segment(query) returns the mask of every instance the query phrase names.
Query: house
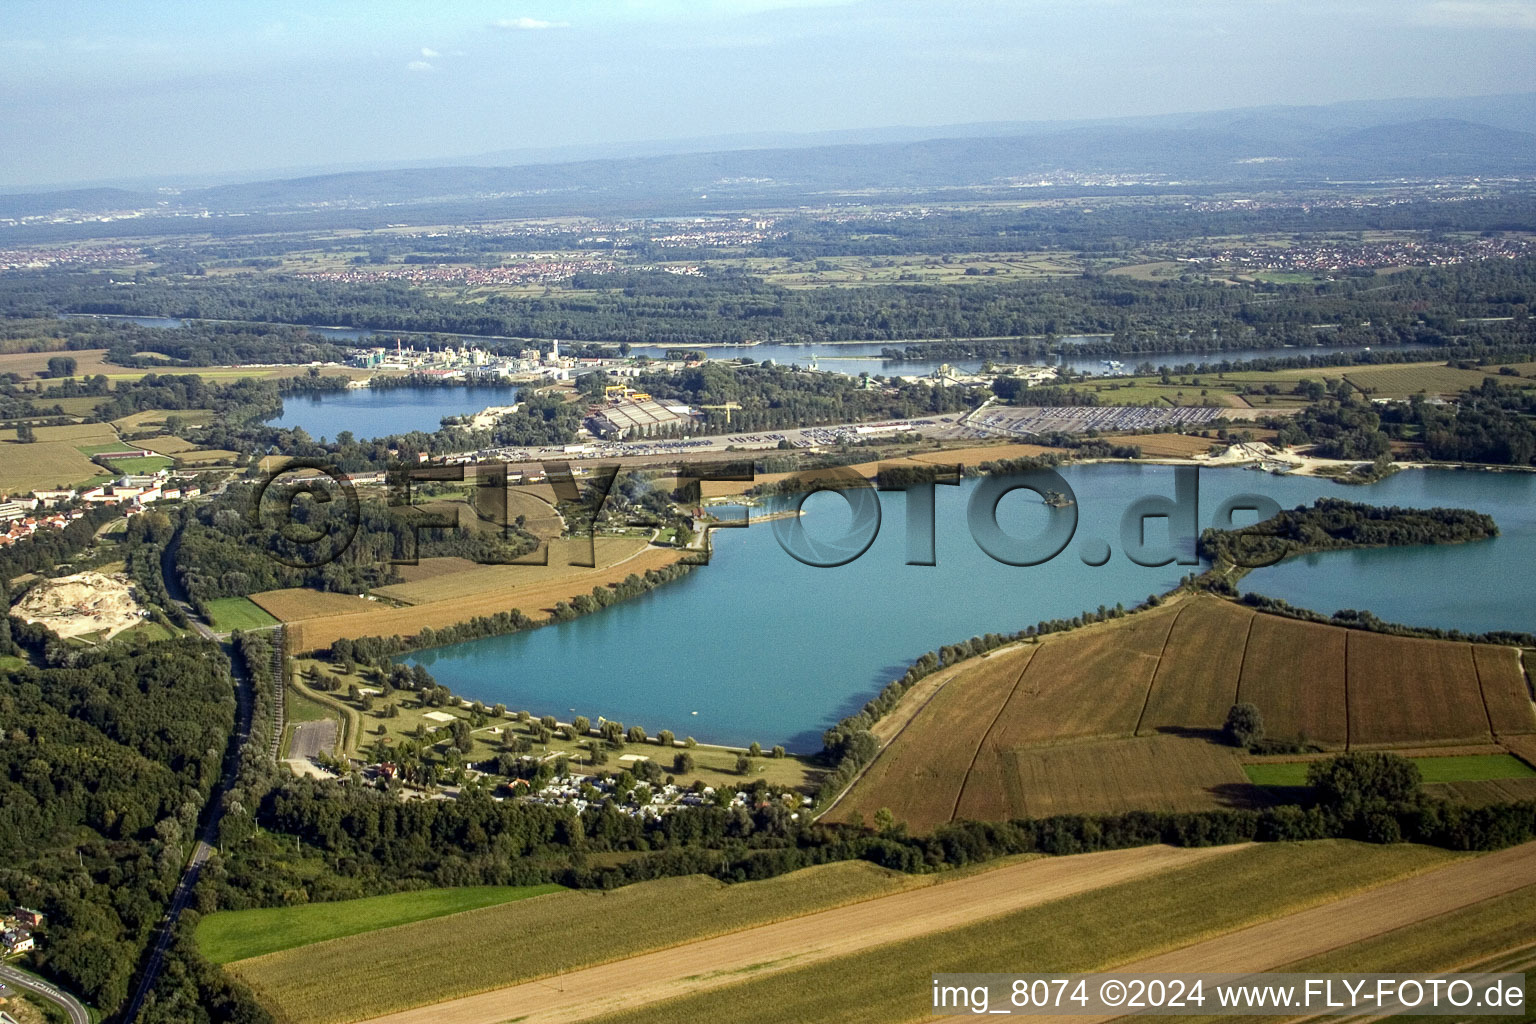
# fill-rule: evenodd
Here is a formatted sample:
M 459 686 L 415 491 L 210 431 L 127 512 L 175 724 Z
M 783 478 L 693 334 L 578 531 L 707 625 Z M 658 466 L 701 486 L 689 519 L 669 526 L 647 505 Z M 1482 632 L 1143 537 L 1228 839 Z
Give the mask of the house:
M 0 947 L 7 956 L 31 951 L 36 947 L 31 932 L 24 929 L 15 928 L 0 932 Z
M 39 927 L 43 924 L 44 916 L 41 912 L 24 907 L 19 906 L 14 909 L 14 916 L 20 924 L 30 927 Z

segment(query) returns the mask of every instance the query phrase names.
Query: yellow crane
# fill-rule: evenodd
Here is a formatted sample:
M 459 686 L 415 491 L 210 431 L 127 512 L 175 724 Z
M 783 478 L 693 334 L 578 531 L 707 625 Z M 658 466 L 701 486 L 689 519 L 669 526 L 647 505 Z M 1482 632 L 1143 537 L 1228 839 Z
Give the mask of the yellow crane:
M 731 414 L 732 410 L 740 410 L 743 406 L 733 401 L 721 404 L 713 405 L 701 405 L 700 408 L 707 411 L 725 411 L 725 422 L 728 427 L 731 423 Z

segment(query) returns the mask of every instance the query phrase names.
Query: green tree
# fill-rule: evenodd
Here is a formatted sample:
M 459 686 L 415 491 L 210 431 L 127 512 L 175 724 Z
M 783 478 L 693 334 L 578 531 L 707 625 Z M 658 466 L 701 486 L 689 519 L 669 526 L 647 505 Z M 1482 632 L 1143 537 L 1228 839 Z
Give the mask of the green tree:
M 745 755 L 739 755 L 735 762 L 735 769 L 737 774 L 744 775 L 748 774 L 751 770 L 752 764 L 751 760 Z
M 1264 737 L 1264 728 L 1261 714 L 1257 706 L 1248 702 L 1239 702 L 1230 707 L 1223 731 L 1228 742 L 1237 747 L 1248 749 Z
M 49 376 L 53 378 L 72 377 L 76 374 L 78 364 L 75 358 L 64 356 L 50 357 L 47 363 Z
M 691 773 L 694 769 L 694 760 L 691 754 L 684 751 L 680 751 L 674 756 L 673 763 L 673 770 L 677 775 Z

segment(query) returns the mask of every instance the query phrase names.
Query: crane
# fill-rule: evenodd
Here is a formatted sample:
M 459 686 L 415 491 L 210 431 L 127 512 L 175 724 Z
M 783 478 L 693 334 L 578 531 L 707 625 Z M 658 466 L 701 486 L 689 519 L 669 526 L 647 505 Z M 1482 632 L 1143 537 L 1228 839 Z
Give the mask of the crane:
M 731 423 L 731 414 L 732 410 L 741 410 L 743 406 L 733 401 L 729 401 L 722 404 L 710 405 L 701 405 L 700 408 L 707 411 L 725 411 L 725 422 L 728 427 Z

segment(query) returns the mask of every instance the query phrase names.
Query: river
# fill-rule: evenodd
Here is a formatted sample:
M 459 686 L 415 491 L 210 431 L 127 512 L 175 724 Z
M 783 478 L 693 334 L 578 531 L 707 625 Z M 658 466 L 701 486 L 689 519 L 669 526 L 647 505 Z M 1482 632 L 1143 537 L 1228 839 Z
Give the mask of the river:
M 712 359 L 749 359 L 807 366 L 814 361 L 819 369 L 851 375 L 912 376 L 930 374 L 943 364 L 968 373 L 979 369 L 984 360 L 926 359 L 891 361 L 880 358 L 882 349 L 922 345 L 914 340 L 823 344 L 784 344 L 766 343 L 750 346 L 719 345 L 688 348 Z M 1301 348 L 1249 348 L 1224 351 L 1127 355 L 1120 359 L 1127 371 L 1145 361 L 1157 366 L 1332 354 L 1363 351 L 1360 346 L 1326 345 Z M 1103 375 L 1108 369 L 1102 356 L 1080 357 L 1069 354 L 1073 344 L 1104 339 L 1103 335 L 1069 335 L 1058 338 L 1067 351 L 1050 362 L 1073 373 Z M 377 331 L 366 328 L 308 326 L 309 331 L 343 345 L 368 343 L 374 339 L 409 338 L 415 332 Z M 63 314 L 67 316 L 86 316 L 166 329 L 184 328 L 189 322 L 178 318 L 87 314 Z M 512 339 L 448 333 L 461 344 L 501 343 Z M 635 345 L 631 353 L 659 357 L 670 347 L 655 345 Z
M 1173 468 L 1115 463 L 1063 469 L 1078 498 L 1079 525 L 1072 545 L 1047 564 L 1020 569 L 993 561 L 973 543 L 966 525 L 966 504 L 978 481 L 937 489 L 937 567 L 906 566 L 903 495 L 882 494 L 883 524 L 871 549 L 851 564 L 826 570 L 802 565 L 781 549 L 769 524 L 718 533 L 712 564 L 646 595 L 570 622 L 508 636 L 487 638 L 408 655 L 404 660 L 425 665 L 439 681 L 465 697 L 558 716 L 599 715 L 712 742 L 782 744 L 797 752 L 818 749 L 822 730 L 859 707 L 921 653 L 980 633 L 1014 631 L 1039 621 L 1121 602 L 1128 607 L 1174 585 L 1190 566 L 1141 567 L 1124 557 L 1119 540 L 1119 517 L 1137 495 L 1173 493 Z M 1332 553 L 1255 571 L 1243 587 L 1329 613 L 1343 607 L 1369 609 L 1387 620 L 1471 630 L 1536 629 L 1536 515 L 1536 475 L 1410 470 L 1367 488 L 1230 469 L 1203 471 L 1200 480 L 1200 525 L 1207 525 L 1218 503 L 1235 493 L 1260 492 L 1289 507 L 1329 494 L 1380 504 L 1468 506 L 1493 515 L 1503 531 L 1498 539 L 1454 547 Z M 1048 513 L 1037 497 L 1017 491 L 998 504 L 999 525 L 1020 537 L 1035 533 Z M 841 497 L 820 493 L 807 501 L 806 529 L 814 536 L 838 536 L 850 518 Z M 1115 552 L 1105 565 L 1090 568 L 1078 555 L 1094 538 L 1109 541 Z

